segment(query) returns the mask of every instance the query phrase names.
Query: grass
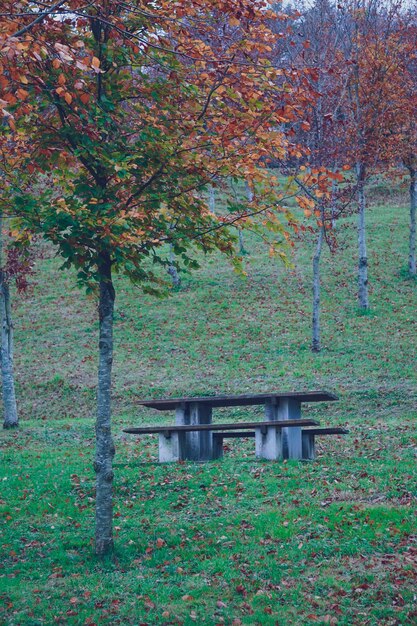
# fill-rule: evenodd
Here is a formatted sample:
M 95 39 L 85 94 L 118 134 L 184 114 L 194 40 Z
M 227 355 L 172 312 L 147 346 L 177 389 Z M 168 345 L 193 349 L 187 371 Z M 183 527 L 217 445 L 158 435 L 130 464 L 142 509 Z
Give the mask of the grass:
M 183 287 L 168 300 L 156 302 L 117 278 L 116 345 L 114 371 L 115 498 L 116 560 L 101 563 L 93 557 L 94 491 L 93 457 L 97 330 L 96 305 L 74 287 L 73 275 L 60 273 L 58 261 L 46 251 L 37 264 L 36 284 L 30 295 L 15 301 L 16 359 L 21 429 L 1 434 L 1 514 L 0 622 L 10 626 L 52 624 L 213 625 L 417 624 L 416 588 L 417 578 L 417 498 L 415 406 L 417 391 L 415 371 L 416 283 L 406 277 L 408 216 L 405 204 L 383 206 L 378 192 L 378 204 L 369 212 L 370 286 L 371 312 L 361 316 L 355 303 L 355 232 L 349 219 L 338 228 L 339 251 L 323 258 L 323 351 L 317 355 L 310 352 L 310 263 L 314 240 L 307 232 L 296 244 L 291 270 L 270 259 L 255 238 L 245 237 L 247 279 L 238 278 L 219 257 L 202 259 L 202 270 L 183 278 Z M 303 415 L 320 419 L 323 424 L 347 426 L 352 433 L 343 439 L 329 438 L 320 442 L 317 460 L 312 463 L 255 461 L 252 441 L 232 440 L 221 462 L 158 465 L 156 438 L 136 439 L 122 434 L 122 427 L 172 419 L 135 405 L 135 397 L 296 390 L 326 388 L 340 394 L 340 402 L 307 406 Z M 259 409 L 237 408 L 215 416 L 238 420 L 260 415 Z

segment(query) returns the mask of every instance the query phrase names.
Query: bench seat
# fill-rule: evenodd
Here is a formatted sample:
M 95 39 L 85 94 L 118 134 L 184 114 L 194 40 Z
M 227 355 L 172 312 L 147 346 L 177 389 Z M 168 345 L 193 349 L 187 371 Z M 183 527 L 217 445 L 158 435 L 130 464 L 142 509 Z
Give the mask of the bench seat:
M 256 438 L 256 456 L 260 458 L 273 459 L 288 458 L 288 454 L 281 436 L 282 430 L 288 428 L 300 428 L 302 441 L 302 460 L 311 460 L 315 459 L 315 440 L 316 436 L 344 435 L 350 433 L 347 429 L 340 427 L 318 427 L 318 421 L 311 419 L 290 420 L 219 424 L 201 424 L 150 426 L 126 428 L 123 432 L 139 435 L 146 434 L 159 434 L 159 462 L 179 461 L 185 459 L 185 434 L 195 432 L 205 432 L 210 439 L 210 454 L 207 460 L 220 458 L 223 454 L 223 439 L 228 438 Z
M 296 419 L 292 420 L 271 421 L 255 422 L 248 422 L 219 424 L 215 423 L 205 424 L 169 425 L 157 426 L 132 427 L 123 429 L 123 432 L 131 434 L 153 434 L 183 432 L 193 432 L 216 431 L 248 429 L 264 429 L 271 426 L 275 428 L 309 426 L 314 426 L 319 424 L 318 420 L 308 419 Z
M 315 436 L 342 435 L 349 434 L 349 430 L 342 427 L 320 427 L 318 428 L 310 428 L 302 430 L 302 456 L 303 460 L 315 460 Z

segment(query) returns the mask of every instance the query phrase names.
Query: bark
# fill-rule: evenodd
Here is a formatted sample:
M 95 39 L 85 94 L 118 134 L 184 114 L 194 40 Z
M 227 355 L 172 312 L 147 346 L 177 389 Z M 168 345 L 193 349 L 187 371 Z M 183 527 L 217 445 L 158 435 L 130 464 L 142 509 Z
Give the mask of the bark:
M 248 181 L 245 181 L 245 188 L 247 199 L 250 202 L 252 202 L 254 198 L 254 195 L 253 190 L 249 184 Z
M 244 255 L 248 254 L 248 252 L 245 247 L 245 243 L 243 231 L 240 227 L 238 230 L 239 244 L 239 248 L 240 254 Z M 248 181 L 245 181 L 245 191 L 248 202 L 252 202 L 254 198 L 254 195 L 253 190 L 249 184 Z
M 337 219 L 336 220 L 337 214 L 337 188 L 338 188 L 336 180 L 332 180 L 331 201 L 331 223 L 333 231 L 336 227 Z
M 95 548 L 97 555 L 101 556 L 113 552 L 113 474 L 112 463 L 115 452 L 111 431 L 111 378 L 113 347 L 113 323 L 115 292 L 112 282 L 111 271 L 111 261 L 109 255 L 103 254 L 101 259 L 99 291 L 99 362 L 97 408 L 96 435 L 96 452 L 94 468 L 96 473 L 96 525 Z
M 241 228 L 238 228 L 239 249 L 240 254 L 243 255 L 247 254 L 244 243 L 244 237 L 243 232 Z
M 320 327 L 320 290 L 321 286 L 320 273 L 320 264 L 324 233 L 324 225 L 320 229 L 319 235 L 317 241 L 315 253 L 313 257 L 313 305 L 312 328 L 312 352 L 318 352 L 321 350 Z
M 172 279 L 173 287 L 177 289 L 179 289 L 181 285 L 181 279 L 176 266 L 175 267 L 174 258 L 173 247 L 171 244 L 170 249 L 170 260 L 168 268 L 168 272 Z
M 15 390 L 13 364 L 13 326 L 11 313 L 10 292 L 6 277 L 2 267 L 2 249 L 3 245 L 2 232 L 3 219 L 0 215 L 0 303 L 1 325 L 1 364 L 3 403 L 4 416 L 3 427 L 6 429 L 15 428 L 19 426 Z
M 413 167 L 409 167 L 410 179 L 410 185 L 409 189 L 410 197 L 410 220 L 409 243 L 409 264 L 408 266 L 409 272 L 412 276 L 416 276 L 416 218 L 417 196 L 417 188 L 416 171 Z
M 208 200 L 209 206 L 210 211 L 214 213 L 215 211 L 215 201 L 216 203 L 215 196 L 215 188 L 213 185 L 209 185 L 209 189 L 208 190 L 209 196 Z
M 363 163 L 357 163 L 356 168 L 358 196 L 358 249 L 359 253 L 358 272 L 358 295 L 359 305 L 361 309 L 366 310 L 369 308 L 368 286 L 368 265 L 366 241 L 366 235 L 365 212 L 366 208 L 365 185 L 365 167 Z
M 13 326 L 11 316 L 10 295 L 8 286 L 4 279 L 3 271 L 0 271 L 0 289 L 1 311 L 2 327 L 1 350 L 2 385 L 3 397 L 4 421 L 3 428 L 15 428 L 19 426 L 14 382 L 13 359 Z

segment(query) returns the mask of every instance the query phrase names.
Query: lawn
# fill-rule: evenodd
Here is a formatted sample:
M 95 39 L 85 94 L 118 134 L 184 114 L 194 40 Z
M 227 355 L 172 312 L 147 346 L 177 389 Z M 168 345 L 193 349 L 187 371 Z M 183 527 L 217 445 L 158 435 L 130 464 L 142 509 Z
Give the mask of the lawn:
M 353 219 L 347 218 L 337 226 L 338 250 L 323 256 L 323 351 L 317 355 L 310 352 L 311 265 L 314 237 L 308 231 L 296 239 L 289 269 L 271 257 L 254 235 L 245 235 L 247 278 L 238 277 L 220 256 L 201 258 L 201 270 L 183 277 L 181 289 L 165 300 L 152 299 L 117 277 L 114 379 L 115 493 L 116 559 L 99 563 L 93 555 L 94 509 L 94 414 L 97 334 L 96 303 L 77 289 L 73 275 L 59 271 L 59 262 L 46 246 L 36 264 L 35 283 L 27 296 L 15 296 L 16 366 L 21 426 L 18 432 L 1 432 L 1 517 L 0 622 L 9 626 L 55 624 L 237 625 L 382 624 L 417 624 L 417 490 L 415 409 L 417 396 L 415 363 L 417 282 L 406 277 L 408 231 L 407 197 L 375 189 L 375 203 L 368 215 L 368 231 L 371 311 L 361 315 L 356 306 L 356 235 Z M 238 440 L 228 444 L 223 460 L 202 464 L 186 463 L 158 465 L 156 437 L 137 438 L 122 434 L 123 426 L 167 421 L 172 418 L 135 405 L 136 397 L 153 397 L 317 389 L 322 388 L 338 393 L 341 401 L 307 406 L 303 416 L 317 418 L 324 424 L 350 428 L 348 436 L 321 440 L 316 462 L 263 462 L 255 460 L 253 441 Z M 258 409 L 241 408 L 216 413 L 216 418 L 243 419 L 261 416 Z

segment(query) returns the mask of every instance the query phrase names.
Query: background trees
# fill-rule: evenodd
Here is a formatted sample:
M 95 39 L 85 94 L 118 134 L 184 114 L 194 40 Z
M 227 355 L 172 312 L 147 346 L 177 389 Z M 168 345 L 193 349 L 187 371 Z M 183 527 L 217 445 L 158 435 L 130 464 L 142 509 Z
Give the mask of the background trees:
M 365 225 L 366 203 L 365 186 L 368 175 L 387 168 L 396 161 L 400 142 L 400 121 L 403 113 L 404 95 L 402 79 L 404 71 L 403 54 L 404 40 L 401 33 L 401 5 L 397 3 L 361 2 L 355 1 L 347 4 L 343 12 L 340 26 L 343 34 L 342 60 L 347 66 L 347 79 L 345 95 L 342 105 L 346 119 L 347 138 L 350 161 L 354 167 L 357 190 L 358 212 L 358 298 L 360 308 L 365 309 L 369 308 L 368 283 L 368 262 Z

